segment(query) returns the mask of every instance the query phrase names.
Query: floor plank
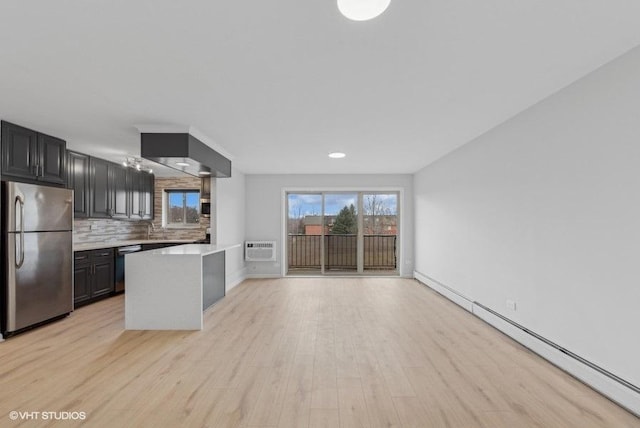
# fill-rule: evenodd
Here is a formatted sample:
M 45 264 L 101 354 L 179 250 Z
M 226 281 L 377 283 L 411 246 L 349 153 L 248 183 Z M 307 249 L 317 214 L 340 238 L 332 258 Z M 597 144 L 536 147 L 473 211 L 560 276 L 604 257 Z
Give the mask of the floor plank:
M 244 281 L 205 314 L 204 331 L 124 331 L 124 297 L 118 296 L 79 309 L 65 319 L 12 338 L 0 344 L 0 426 L 53 426 L 49 420 L 20 420 L 9 423 L 9 411 L 86 412 L 85 421 L 65 421 L 64 427 L 143 426 L 166 427 L 395 427 L 640 427 L 639 419 L 432 291 L 411 280 L 393 278 L 288 278 Z

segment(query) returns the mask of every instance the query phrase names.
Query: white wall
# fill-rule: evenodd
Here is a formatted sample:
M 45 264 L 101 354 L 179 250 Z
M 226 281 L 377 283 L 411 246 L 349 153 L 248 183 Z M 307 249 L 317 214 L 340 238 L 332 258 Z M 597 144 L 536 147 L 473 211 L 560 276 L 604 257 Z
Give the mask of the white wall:
M 275 263 L 259 262 L 247 262 L 248 274 L 259 276 L 280 276 L 282 271 L 283 201 L 283 189 L 346 190 L 402 189 L 400 205 L 400 240 L 402 261 L 400 259 L 401 275 L 411 276 L 413 269 L 413 180 L 411 175 L 310 175 L 246 175 L 247 206 L 246 231 L 248 240 L 277 240 L 278 259 Z
M 415 175 L 416 271 L 501 314 L 633 384 L 640 387 L 640 309 L 640 262 L 640 52 L 637 48 L 419 172 Z M 506 309 L 507 298 L 516 301 L 516 310 Z
M 213 217 L 212 221 L 215 225 L 215 233 L 212 239 L 219 244 L 244 244 L 245 238 L 245 175 L 232 167 L 232 177 L 226 178 L 212 179 L 212 191 L 215 195 L 215 207 L 212 207 Z M 243 250 L 243 246 L 226 251 L 225 262 L 227 290 L 231 289 L 245 278 L 246 272 Z

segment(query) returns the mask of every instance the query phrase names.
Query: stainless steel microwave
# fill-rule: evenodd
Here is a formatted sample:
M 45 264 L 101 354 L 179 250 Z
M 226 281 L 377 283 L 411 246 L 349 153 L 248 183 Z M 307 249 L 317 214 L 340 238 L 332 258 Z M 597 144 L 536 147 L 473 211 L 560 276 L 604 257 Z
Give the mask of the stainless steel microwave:
M 201 205 L 200 212 L 201 212 L 201 216 L 204 217 L 209 218 L 211 214 L 211 208 L 210 199 L 201 199 L 200 201 Z

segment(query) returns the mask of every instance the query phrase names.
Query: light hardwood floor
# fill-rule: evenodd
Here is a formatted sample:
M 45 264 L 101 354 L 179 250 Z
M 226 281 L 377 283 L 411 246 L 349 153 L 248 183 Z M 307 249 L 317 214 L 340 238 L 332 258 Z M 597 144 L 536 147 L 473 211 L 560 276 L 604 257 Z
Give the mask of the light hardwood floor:
M 297 278 L 247 281 L 232 290 L 227 297 L 206 313 L 203 332 L 123 331 L 123 296 L 116 297 L 78 310 L 63 320 L 0 343 L 0 427 L 29 426 L 152 427 L 401 427 L 639 427 L 640 420 L 419 283 L 397 278 Z M 85 421 L 9 420 L 10 411 L 86 412 Z

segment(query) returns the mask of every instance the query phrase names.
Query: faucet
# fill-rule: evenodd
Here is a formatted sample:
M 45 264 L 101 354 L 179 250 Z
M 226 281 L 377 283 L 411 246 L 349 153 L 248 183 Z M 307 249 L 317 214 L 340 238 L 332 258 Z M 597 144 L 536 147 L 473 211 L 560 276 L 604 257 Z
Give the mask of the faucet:
M 153 222 L 151 221 L 150 220 L 147 224 L 147 240 L 149 240 L 152 232 L 155 232 L 155 226 Z

